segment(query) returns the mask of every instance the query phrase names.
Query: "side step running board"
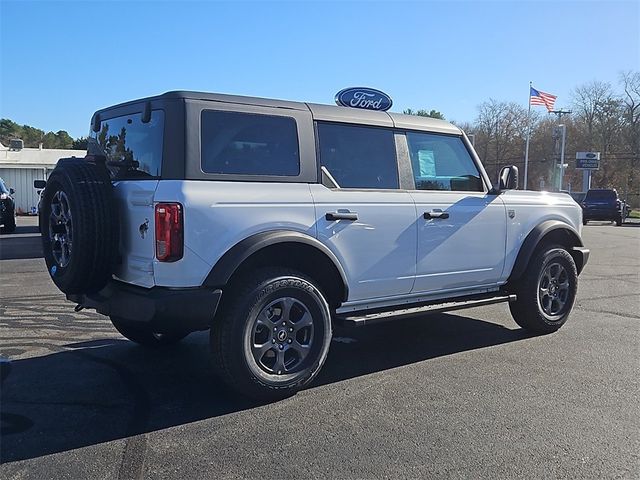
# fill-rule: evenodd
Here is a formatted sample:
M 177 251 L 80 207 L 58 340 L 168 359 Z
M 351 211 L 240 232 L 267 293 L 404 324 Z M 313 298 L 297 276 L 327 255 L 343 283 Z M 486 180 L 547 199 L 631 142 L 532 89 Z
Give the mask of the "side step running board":
M 514 302 L 517 298 L 515 294 L 478 297 L 474 298 L 468 297 L 464 299 L 450 301 L 443 303 L 437 303 L 397 310 L 374 313 L 348 314 L 338 315 L 337 319 L 350 326 L 362 326 L 392 320 L 404 319 L 431 313 L 450 311 L 505 302 Z

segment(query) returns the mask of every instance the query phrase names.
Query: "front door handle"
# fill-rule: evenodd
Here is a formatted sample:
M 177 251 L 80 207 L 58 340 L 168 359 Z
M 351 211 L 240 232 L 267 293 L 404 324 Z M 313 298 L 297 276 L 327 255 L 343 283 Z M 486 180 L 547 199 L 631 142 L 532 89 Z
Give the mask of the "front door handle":
M 423 216 L 425 220 L 426 219 L 445 219 L 449 218 L 449 213 L 441 211 L 442 210 L 431 210 L 433 211 L 425 212 Z
M 342 220 L 346 220 L 353 221 L 358 220 L 358 216 L 356 212 L 327 212 L 325 216 L 326 220 L 331 221 Z

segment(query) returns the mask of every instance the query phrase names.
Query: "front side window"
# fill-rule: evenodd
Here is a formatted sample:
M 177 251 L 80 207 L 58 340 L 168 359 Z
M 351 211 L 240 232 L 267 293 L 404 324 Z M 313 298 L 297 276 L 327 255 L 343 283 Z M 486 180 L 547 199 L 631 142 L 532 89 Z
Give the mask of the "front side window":
M 394 136 L 391 130 L 380 128 L 340 124 L 318 123 L 319 150 L 321 165 L 325 166 L 341 188 L 356 188 L 395 189 L 399 188 L 398 175 Z
M 407 137 L 416 190 L 472 191 L 483 191 L 483 186 L 480 174 L 461 138 L 457 137 L 426 133 L 408 132 Z
M 204 110 L 201 117 L 201 167 L 203 172 L 217 174 L 282 176 L 297 176 L 300 172 L 300 160 L 297 128 L 295 119 L 290 117 L 222 111 Z
M 149 122 L 142 122 L 142 114 L 138 113 L 104 120 L 101 123 L 99 132 L 91 132 L 91 137 L 96 140 L 107 159 L 108 168 L 116 179 L 127 178 L 140 178 L 159 177 L 161 173 L 164 129 L 164 112 L 160 110 L 152 110 Z

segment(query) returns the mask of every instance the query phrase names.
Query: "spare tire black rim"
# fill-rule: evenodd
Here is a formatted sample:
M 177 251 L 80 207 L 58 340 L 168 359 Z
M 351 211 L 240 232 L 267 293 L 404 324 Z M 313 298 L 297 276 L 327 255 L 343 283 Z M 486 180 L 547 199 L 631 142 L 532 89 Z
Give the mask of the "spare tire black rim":
M 290 297 L 283 297 L 271 302 L 262 309 L 254 321 L 251 338 L 251 350 L 255 361 L 262 370 L 270 374 L 280 375 L 292 373 L 303 363 L 311 350 L 314 334 L 314 323 L 312 315 L 307 307 L 300 300 Z
M 72 223 L 72 216 L 68 198 L 66 194 L 62 191 L 57 191 L 51 201 L 51 210 L 49 218 L 49 236 L 52 248 L 52 254 L 54 259 L 58 266 L 65 267 L 68 265 L 71 258 L 73 238 Z

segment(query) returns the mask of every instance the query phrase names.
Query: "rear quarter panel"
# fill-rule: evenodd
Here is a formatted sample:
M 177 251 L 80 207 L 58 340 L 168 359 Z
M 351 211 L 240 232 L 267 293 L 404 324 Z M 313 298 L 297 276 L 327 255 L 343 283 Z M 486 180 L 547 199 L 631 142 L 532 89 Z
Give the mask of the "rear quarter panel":
M 153 202 L 180 202 L 184 208 L 184 257 L 175 263 L 154 262 L 155 285 L 177 287 L 200 286 L 212 268 L 222 255 L 237 243 L 247 237 L 265 231 L 283 229 L 301 232 L 316 237 L 316 231 L 314 207 L 308 184 L 210 181 L 188 180 L 169 180 L 159 182 Z

